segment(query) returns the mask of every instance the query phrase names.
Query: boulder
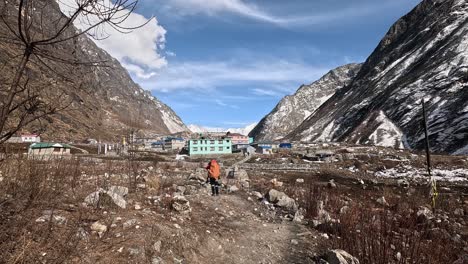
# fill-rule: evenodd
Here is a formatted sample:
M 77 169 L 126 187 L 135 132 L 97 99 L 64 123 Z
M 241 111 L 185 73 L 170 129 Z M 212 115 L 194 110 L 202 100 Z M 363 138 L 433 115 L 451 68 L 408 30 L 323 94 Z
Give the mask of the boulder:
M 111 186 L 107 191 L 101 188 L 97 190 L 97 191 L 90 194 L 85 198 L 85 202 L 87 205 L 96 207 L 103 204 L 105 200 L 112 200 L 113 203 L 119 207 L 125 209 L 127 204 L 126 200 L 124 198 L 128 193 L 128 188 L 120 186 Z
M 359 264 L 359 260 L 351 255 L 347 252 L 343 250 L 331 250 L 326 253 L 324 259 L 330 264 Z
M 296 179 L 296 183 L 304 183 L 305 181 L 305 180 L 301 178 L 297 178 L 299 179 Z
M 282 192 L 278 191 L 274 189 L 271 189 L 266 195 L 267 200 L 272 203 L 276 203 L 284 196 L 286 196 L 286 194 Z
M 176 195 L 173 197 L 172 204 L 172 208 L 176 211 L 183 214 L 188 213 L 190 213 L 192 209 L 191 208 L 190 203 L 186 198 L 185 196 L 180 195 Z
M 239 188 L 237 186 L 233 185 L 228 187 L 228 192 L 230 193 L 239 191 Z
M 207 174 L 208 176 L 206 169 L 202 168 L 197 168 L 191 175 L 190 173 L 189 180 L 194 180 L 202 182 L 205 182 L 207 178 Z
M 274 189 L 272 189 L 267 193 L 266 197 L 269 202 L 275 204 L 275 205 L 286 209 L 290 209 L 297 210 L 297 205 L 294 199 L 293 199 L 288 196 L 283 192 L 280 192 Z

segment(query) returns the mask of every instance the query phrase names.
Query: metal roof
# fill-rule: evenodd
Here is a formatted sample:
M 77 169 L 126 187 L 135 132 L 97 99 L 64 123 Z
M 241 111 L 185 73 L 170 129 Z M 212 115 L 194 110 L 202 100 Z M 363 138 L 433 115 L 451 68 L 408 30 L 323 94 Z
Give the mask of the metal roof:
M 71 147 L 70 145 L 58 143 L 49 143 L 43 142 L 41 143 L 34 143 L 30 145 L 30 148 L 33 149 L 37 149 L 54 148 L 61 148 L 70 149 Z

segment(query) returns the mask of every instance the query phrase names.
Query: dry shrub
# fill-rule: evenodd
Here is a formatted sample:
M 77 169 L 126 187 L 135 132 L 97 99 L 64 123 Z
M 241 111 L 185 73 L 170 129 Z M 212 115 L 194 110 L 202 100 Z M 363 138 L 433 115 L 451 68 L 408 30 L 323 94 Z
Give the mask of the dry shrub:
M 3 179 L 0 189 L 0 258 L 7 263 L 33 263 L 38 262 L 61 263 L 78 256 L 77 245 L 83 241 L 76 235 L 81 225 L 82 209 L 75 207 L 66 207 L 65 204 L 76 204 L 76 200 L 82 198 L 78 189 L 80 178 L 80 174 L 78 169 L 79 161 L 62 159 L 46 160 L 30 160 L 15 156 L 0 163 L 0 169 Z M 66 217 L 67 224 L 63 224 L 53 221 L 48 221 L 39 224 L 35 220 L 44 215 L 45 210 L 50 211 L 52 220 L 57 215 Z
M 457 250 L 452 241 L 445 237 L 438 237 L 432 240 L 428 239 L 429 230 L 427 225 L 419 223 L 415 214 L 403 216 L 389 210 L 378 210 L 370 208 L 363 208 L 355 207 L 340 217 L 340 222 L 335 231 L 338 237 L 332 240 L 332 247 L 344 249 L 357 258 L 364 264 L 411 263 L 451 263 L 457 259 Z
M 147 177 L 146 181 L 146 185 L 149 190 L 159 192 L 159 191 L 161 188 L 161 178 L 158 176 L 153 176 L 155 175 Z

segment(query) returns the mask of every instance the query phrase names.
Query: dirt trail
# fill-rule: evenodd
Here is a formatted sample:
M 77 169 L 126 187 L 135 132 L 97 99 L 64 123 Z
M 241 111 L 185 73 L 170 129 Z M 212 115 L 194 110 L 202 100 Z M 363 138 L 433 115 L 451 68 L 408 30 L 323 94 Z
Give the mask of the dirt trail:
M 203 238 L 198 249 L 197 259 L 188 259 L 186 263 L 310 263 L 314 252 L 313 237 L 318 236 L 304 226 L 287 220 L 283 221 L 273 216 L 274 212 L 270 211 L 262 204 L 255 199 L 249 200 L 247 196 L 242 193 L 236 194 L 225 194 L 218 197 L 212 197 L 206 194 L 197 194 L 191 216 L 193 222 L 198 223 L 200 228 L 206 228 L 206 234 Z

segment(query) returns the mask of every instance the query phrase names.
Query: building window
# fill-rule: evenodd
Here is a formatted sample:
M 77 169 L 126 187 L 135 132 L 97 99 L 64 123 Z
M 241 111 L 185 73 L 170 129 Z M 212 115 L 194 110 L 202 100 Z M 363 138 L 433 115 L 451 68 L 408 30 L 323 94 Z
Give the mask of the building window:
M 219 142 L 219 144 L 223 144 L 223 140 L 219 140 L 218 144 Z
M 197 139 L 196 141 L 195 139 L 193 142 L 194 145 L 197 145 L 198 143 Z
M 210 140 L 210 144 L 213 145 L 215 144 L 215 140 Z
M 223 147 L 219 147 L 219 151 L 223 151 Z
M 215 147 L 210 147 L 210 151 L 215 151 Z
M 231 140 L 226 140 L 227 143 L 231 142 L 229 141 Z
M 198 147 L 194 147 L 193 150 L 194 151 L 198 151 Z
M 229 146 L 225 148 L 229 150 L 231 148 Z
M 205 144 L 208 144 L 208 140 L 205 140 Z

